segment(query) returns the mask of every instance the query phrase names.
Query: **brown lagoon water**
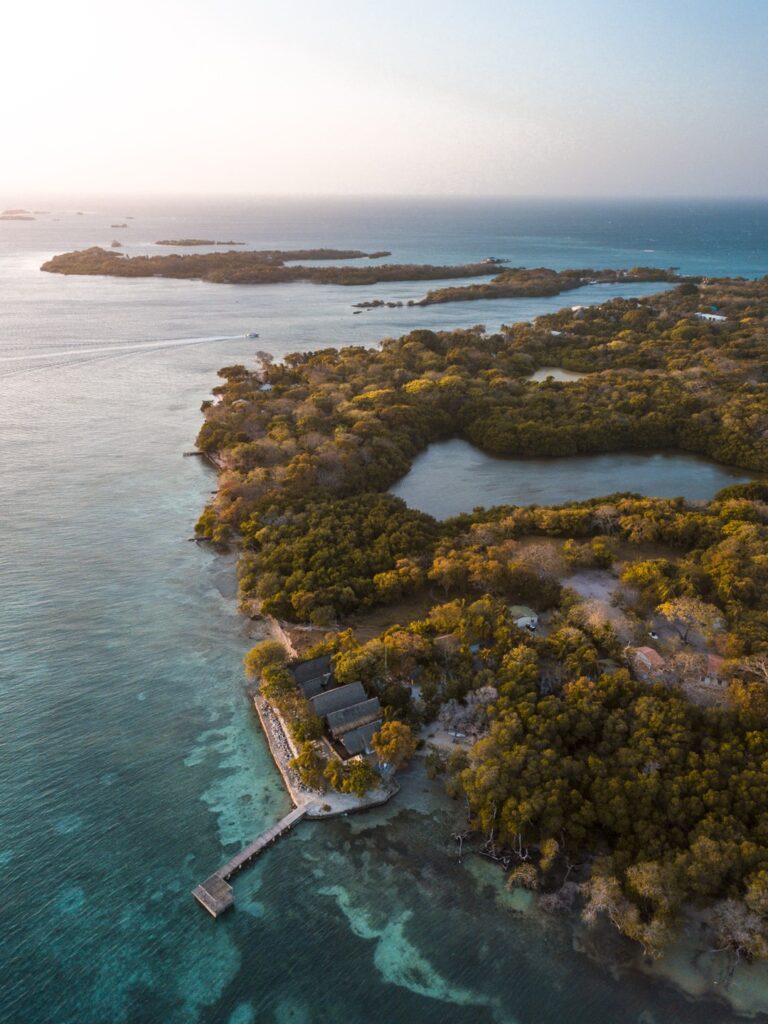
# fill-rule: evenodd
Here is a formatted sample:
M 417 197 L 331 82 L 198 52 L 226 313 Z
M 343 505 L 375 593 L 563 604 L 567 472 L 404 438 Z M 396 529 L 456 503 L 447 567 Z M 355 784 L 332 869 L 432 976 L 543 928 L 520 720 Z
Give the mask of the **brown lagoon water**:
M 586 957 L 581 932 L 505 895 L 499 872 L 475 858 L 458 865 L 448 837 L 463 813 L 412 770 L 401 798 L 381 812 L 299 828 L 235 881 L 237 910 L 215 924 L 191 899 L 190 888 L 287 809 L 286 798 L 242 689 L 241 657 L 253 640 L 253 627 L 237 616 L 231 595 L 232 565 L 186 540 L 215 480 L 198 459 L 184 459 L 200 423 L 199 407 L 222 365 L 250 359 L 256 346 L 276 354 L 331 344 L 368 344 L 412 328 L 522 320 L 562 305 L 563 299 L 481 302 L 351 315 L 351 303 L 367 296 L 409 298 L 424 291 L 418 284 L 352 291 L 314 286 L 236 287 L 177 281 L 68 278 L 40 274 L 38 265 L 57 250 L 111 242 L 110 223 L 134 216 L 121 236 L 126 252 L 150 251 L 154 238 L 190 236 L 236 238 L 258 247 L 326 245 L 392 248 L 395 260 L 459 261 L 500 254 L 517 264 L 563 266 L 679 265 L 684 272 L 759 274 L 768 263 L 768 206 L 405 202 L 160 204 L 128 198 L 110 203 L 49 198 L 34 205 L 52 216 L 0 225 L 0 381 L 2 385 L 0 504 L 0 717 L 2 728 L 0 844 L 3 896 L 0 902 L 0 1022 L 11 1024 L 306 1024 L 722 1024 L 735 1018 L 718 985 L 694 1003 L 666 981 Z M 768 1010 L 766 971 L 744 969 L 727 989 L 741 1009 Z M 685 949 L 666 964 L 695 991 L 712 967 Z M 586 491 L 637 485 L 617 455 L 610 483 L 598 478 L 594 460 Z M 468 506 L 502 499 L 486 487 L 492 476 L 474 482 Z M 594 287 L 566 302 L 594 303 L 622 290 Z M 0 207 L 30 205 L 23 196 L 5 196 Z M 690 483 L 709 469 L 691 464 Z

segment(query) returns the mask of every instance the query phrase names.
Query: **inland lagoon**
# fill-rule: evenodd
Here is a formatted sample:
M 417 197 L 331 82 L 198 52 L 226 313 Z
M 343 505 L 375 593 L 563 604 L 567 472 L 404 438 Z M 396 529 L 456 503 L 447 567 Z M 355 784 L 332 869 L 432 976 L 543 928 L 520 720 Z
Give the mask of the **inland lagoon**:
M 538 383 L 545 381 L 551 378 L 556 381 L 565 383 L 576 381 L 581 379 L 586 375 L 557 367 L 542 367 L 529 376 L 527 380 Z
M 753 475 L 691 454 L 675 452 L 639 453 L 616 453 L 555 458 L 509 459 L 490 456 L 464 440 L 453 439 L 431 445 L 415 459 L 410 472 L 391 488 L 391 492 L 411 506 L 441 519 L 467 512 L 478 506 L 489 508 L 495 505 L 556 505 L 619 492 L 632 492 L 655 497 L 683 497 L 691 501 L 709 501 L 722 487 L 751 480 Z

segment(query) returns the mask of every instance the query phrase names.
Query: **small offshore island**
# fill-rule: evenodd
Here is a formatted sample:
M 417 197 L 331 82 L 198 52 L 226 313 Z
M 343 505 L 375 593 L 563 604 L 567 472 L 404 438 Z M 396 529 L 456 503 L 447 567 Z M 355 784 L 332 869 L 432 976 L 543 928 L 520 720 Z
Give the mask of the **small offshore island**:
M 32 212 L 28 210 L 20 208 L 12 208 L 1 211 L 0 214 L 0 220 L 7 221 L 31 221 L 36 219 Z
M 302 250 L 272 250 L 156 256 L 126 256 L 97 246 L 88 249 L 60 254 L 42 264 L 41 270 L 52 273 L 125 277 L 159 277 L 233 284 L 285 283 L 297 281 L 344 285 L 366 285 L 381 282 L 477 277 L 494 273 L 497 265 L 487 262 L 450 266 L 381 264 L 369 267 L 355 266 L 347 267 L 286 265 L 286 261 L 352 260 L 362 258 L 377 259 L 390 254 L 384 251 L 367 253 L 357 250 L 312 249 Z
M 432 290 L 420 300 L 410 300 L 406 303 L 395 301 L 376 300 L 354 304 L 356 308 L 366 309 L 379 307 L 424 306 L 453 302 L 489 299 L 544 297 L 553 296 L 591 284 L 613 284 L 629 282 L 699 282 L 700 278 L 679 276 L 674 268 L 667 270 L 650 267 L 636 267 L 626 270 L 571 269 L 556 271 L 549 268 L 517 268 L 506 268 L 488 283 L 449 287 Z M 500 262 L 492 259 L 485 261 L 486 265 Z
M 457 436 L 496 456 L 541 456 L 680 449 L 761 474 L 768 472 L 768 279 L 689 282 L 645 300 L 614 300 L 586 310 L 568 309 L 486 335 L 481 328 L 440 333 L 420 329 L 371 349 L 354 347 L 288 355 L 279 365 L 262 353 L 255 368 L 225 366 L 196 443 L 219 468 L 218 492 L 197 523 L 198 537 L 240 547 L 240 598 L 243 611 L 283 620 L 288 642 L 264 641 L 248 655 L 245 665 L 296 745 L 290 768 L 321 803 L 327 790 L 365 794 L 412 754 L 418 734 L 429 744 L 428 764 L 467 805 L 470 819 L 456 842 L 503 865 L 510 886 L 540 891 L 542 907 L 552 913 L 578 911 L 587 923 L 605 919 L 657 958 L 689 920 L 711 948 L 748 961 L 768 958 L 768 484 L 758 481 L 726 487 L 707 503 L 622 493 L 554 507 L 512 506 L 482 509 L 441 522 L 385 492 L 429 444 Z M 364 733 L 348 758 L 332 749 L 344 736 L 324 701 L 344 703 L 354 690 L 352 723 L 385 723 Z M 538 369 L 555 365 L 584 376 L 567 382 L 530 380 Z M 321 639 L 289 662 L 290 637 L 309 635 L 311 625 Z
M 155 242 L 155 245 L 180 247 L 189 246 L 189 247 L 198 246 L 238 246 L 246 244 L 241 241 L 220 241 L 209 239 L 184 238 L 182 239 L 162 239 Z
M 358 311 L 383 307 L 422 306 L 467 300 L 553 296 L 591 284 L 632 282 L 699 283 L 699 278 L 678 276 L 673 268 L 636 267 L 626 270 L 571 269 L 558 272 L 548 268 L 506 268 L 497 274 L 502 261 L 492 256 L 476 263 L 448 266 L 382 264 L 372 267 L 322 267 L 286 266 L 288 262 L 366 259 L 376 260 L 392 254 L 385 250 L 369 252 L 327 248 L 296 250 L 269 250 L 159 256 L 129 256 L 99 247 L 60 254 L 42 264 L 41 270 L 52 273 L 126 277 L 163 277 L 219 283 L 284 283 L 298 281 L 354 286 L 385 282 L 459 278 L 495 275 L 489 283 L 435 289 L 421 299 L 404 302 L 379 299 L 354 303 L 353 308 Z M 184 247 L 245 244 L 191 238 L 159 240 L 156 245 Z

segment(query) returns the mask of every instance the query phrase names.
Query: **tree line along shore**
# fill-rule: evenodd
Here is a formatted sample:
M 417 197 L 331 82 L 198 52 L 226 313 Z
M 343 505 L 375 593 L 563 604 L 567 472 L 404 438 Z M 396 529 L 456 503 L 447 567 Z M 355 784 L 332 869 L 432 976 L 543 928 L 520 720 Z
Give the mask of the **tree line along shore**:
M 198 446 L 221 466 L 217 493 L 197 523 L 200 538 L 238 546 L 242 609 L 315 625 L 322 639 L 307 656 L 330 656 L 338 683 L 360 681 L 382 704 L 386 720 L 453 735 L 457 742 L 430 756 L 430 765 L 471 809 L 468 828 L 485 852 L 505 864 L 510 884 L 536 889 L 552 911 L 575 908 L 590 922 L 605 917 L 655 956 L 672 940 L 686 907 L 701 911 L 714 947 L 744 958 L 768 959 L 768 484 L 762 481 L 726 488 L 708 503 L 617 494 L 557 507 L 497 507 L 438 522 L 385 492 L 431 442 L 457 435 L 496 455 L 535 456 L 668 448 L 697 452 L 759 474 L 768 472 L 768 280 L 718 279 L 684 284 L 642 300 L 616 300 L 588 309 L 567 309 L 489 334 L 481 328 L 448 332 L 415 331 L 371 349 L 353 347 L 294 353 L 278 364 L 262 352 L 253 366 L 225 366 L 213 402 L 206 402 Z M 372 637 L 356 628 L 379 607 L 396 611 L 411 602 L 422 608 Z M 539 367 L 554 365 L 585 374 L 581 381 L 532 383 L 524 379 Z M 300 723 L 304 712 L 278 664 L 270 670 Z M 311 722 L 301 750 L 309 773 L 320 770 Z M 611 599 L 585 598 L 584 580 L 602 580 Z
M 237 246 L 244 245 L 244 242 L 230 240 L 226 241 L 198 238 L 183 238 L 181 239 L 162 239 L 155 242 L 156 245 L 164 246 L 183 247 L 206 246 Z
M 462 286 L 449 286 L 431 290 L 421 299 L 402 301 L 378 299 L 355 303 L 354 308 L 363 310 L 384 307 L 390 308 L 424 306 L 454 302 L 514 298 L 549 297 L 590 285 L 638 282 L 700 283 L 701 278 L 680 276 L 673 267 L 667 270 L 649 267 L 636 267 L 624 270 L 598 270 L 585 268 L 557 271 L 547 268 L 506 268 L 489 282 Z
M 412 304 L 421 306 L 460 301 L 553 296 L 591 284 L 612 284 L 630 282 L 699 282 L 700 278 L 678 276 L 675 269 L 666 270 L 650 267 L 636 267 L 626 270 L 571 269 L 562 271 L 555 271 L 548 268 L 522 268 L 505 268 L 488 283 L 454 287 L 446 287 L 429 291 L 425 297 Z
M 378 259 L 391 255 L 388 251 L 339 250 L 326 248 L 295 250 L 230 251 L 225 253 L 189 254 L 172 254 L 161 256 L 129 256 L 99 247 L 59 254 L 42 264 L 41 270 L 52 273 L 128 277 L 163 277 L 223 283 L 255 284 L 300 281 L 357 286 L 386 282 L 461 278 L 494 275 L 490 282 L 458 287 L 445 287 L 429 291 L 422 299 L 390 302 L 380 299 L 355 303 L 355 309 L 368 309 L 380 306 L 420 306 L 469 300 L 552 296 L 595 283 L 699 281 L 695 278 L 682 278 L 672 269 L 637 267 L 626 270 L 598 270 L 587 268 L 556 271 L 546 268 L 506 268 L 497 274 L 499 260 L 490 259 L 462 265 L 440 266 L 417 264 L 380 264 L 368 267 L 320 267 L 286 266 L 286 262 L 330 260 Z M 240 245 L 244 243 L 190 238 L 158 240 L 157 245 L 182 247 Z
M 389 281 L 429 280 L 483 276 L 493 273 L 497 268 L 483 262 L 452 266 L 381 264 L 366 266 L 318 266 L 287 265 L 287 261 L 348 260 L 362 258 L 377 259 L 388 253 L 325 249 L 303 250 L 236 251 L 195 254 L 190 253 L 147 256 L 128 256 L 98 247 L 56 255 L 41 265 L 41 270 L 52 273 L 125 277 L 162 277 L 205 281 L 215 283 L 255 284 L 306 281 L 323 284 L 366 285 Z

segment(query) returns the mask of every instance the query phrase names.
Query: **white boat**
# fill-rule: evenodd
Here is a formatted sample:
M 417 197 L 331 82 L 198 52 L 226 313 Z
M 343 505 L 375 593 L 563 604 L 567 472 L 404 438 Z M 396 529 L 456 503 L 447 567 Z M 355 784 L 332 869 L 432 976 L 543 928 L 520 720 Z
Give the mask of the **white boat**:
M 250 339 L 254 339 L 259 338 L 259 334 L 256 332 L 251 331 L 245 336 Z

